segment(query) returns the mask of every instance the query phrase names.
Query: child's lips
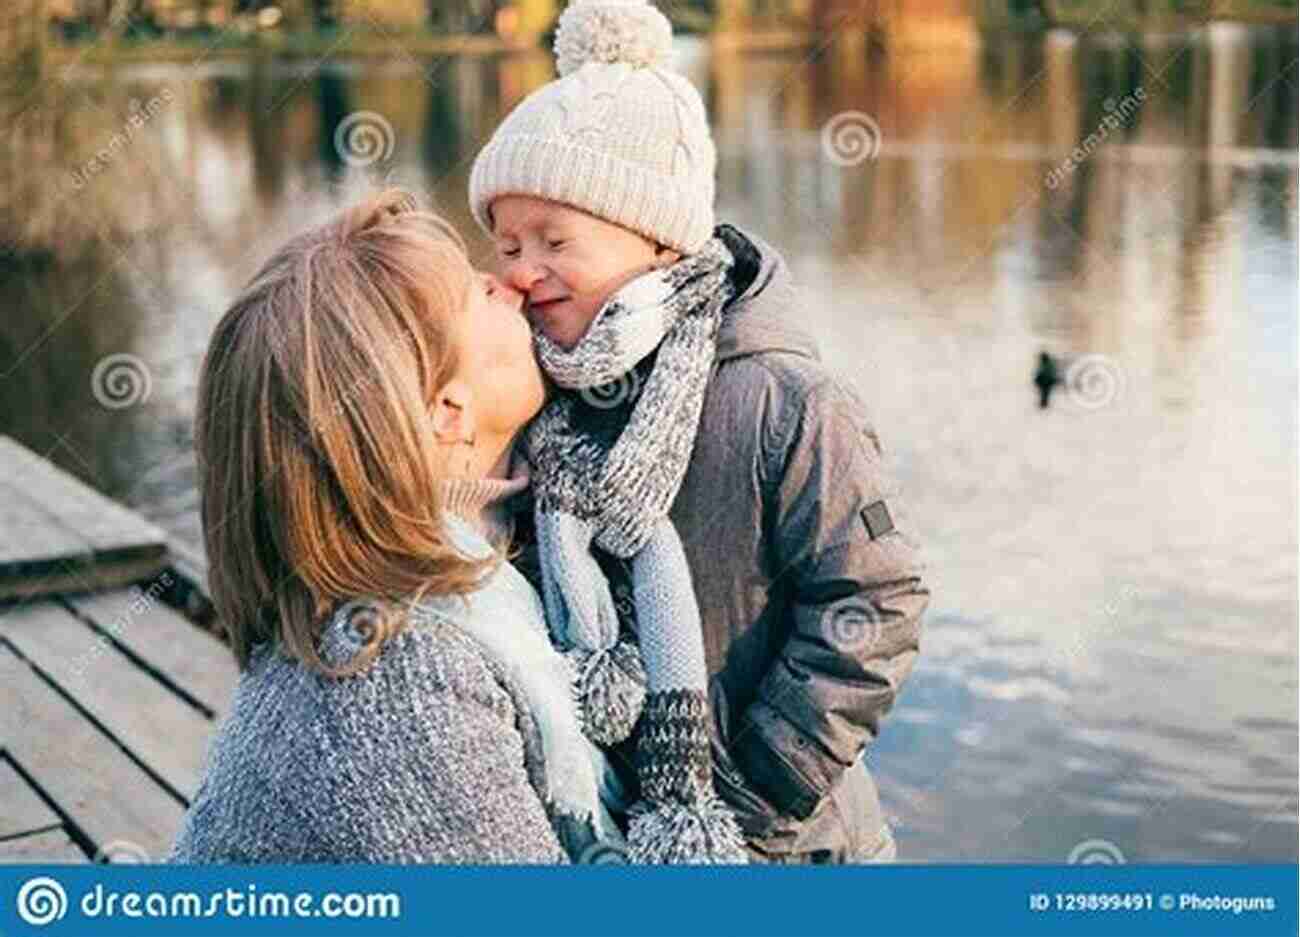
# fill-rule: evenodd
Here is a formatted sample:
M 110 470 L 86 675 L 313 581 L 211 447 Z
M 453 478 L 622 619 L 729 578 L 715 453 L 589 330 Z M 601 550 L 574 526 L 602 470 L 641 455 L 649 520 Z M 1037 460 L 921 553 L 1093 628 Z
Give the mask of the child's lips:
M 528 301 L 527 310 L 530 317 L 537 315 L 546 316 L 568 301 L 568 297 L 559 297 L 541 301 Z

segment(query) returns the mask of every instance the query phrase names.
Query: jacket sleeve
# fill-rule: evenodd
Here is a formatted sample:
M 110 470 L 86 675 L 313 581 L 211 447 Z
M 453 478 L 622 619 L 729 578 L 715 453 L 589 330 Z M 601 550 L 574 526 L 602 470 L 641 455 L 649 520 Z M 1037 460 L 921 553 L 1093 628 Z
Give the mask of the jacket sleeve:
M 899 497 L 883 466 L 880 442 L 855 394 L 835 381 L 811 387 L 777 436 L 779 449 L 772 458 L 766 508 L 770 559 L 791 596 L 787 640 L 740 720 L 731 747 L 734 760 L 749 782 L 781 812 L 804 820 L 876 737 L 919 653 L 921 619 L 930 597 L 921 579 L 924 567 L 915 544 L 899 529 Z

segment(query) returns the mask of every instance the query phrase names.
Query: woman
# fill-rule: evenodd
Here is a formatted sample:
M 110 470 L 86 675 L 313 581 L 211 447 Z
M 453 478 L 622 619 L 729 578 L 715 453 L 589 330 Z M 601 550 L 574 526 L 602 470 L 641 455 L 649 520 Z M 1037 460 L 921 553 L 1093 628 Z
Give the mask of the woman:
M 583 738 L 571 698 L 571 670 L 549 644 L 537 594 L 490 545 L 508 540 L 508 500 L 528 483 L 509 476 L 514 438 L 545 400 L 518 293 L 471 269 L 455 233 L 400 192 L 387 192 L 292 240 L 271 259 L 217 325 L 201 374 L 196 425 L 203 521 L 213 598 L 242 671 L 230 713 L 215 737 L 204 778 L 169 859 L 181 862 L 562 862 L 598 842 L 620 839 L 597 797 L 602 765 Z

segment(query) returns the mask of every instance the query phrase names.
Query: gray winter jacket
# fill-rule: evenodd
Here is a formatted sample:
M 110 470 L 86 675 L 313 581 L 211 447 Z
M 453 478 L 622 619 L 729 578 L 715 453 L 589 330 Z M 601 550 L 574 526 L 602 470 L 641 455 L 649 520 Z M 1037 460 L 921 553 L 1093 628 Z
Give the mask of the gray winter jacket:
M 715 724 L 715 782 L 737 813 L 752 846 L 775 858 L 797 854 L 841 862 L 879 857 L 891 838 L 865 758 L 918 655 L 922 615 L 930 599 L 917 546 L 899 527 L 899 496 L 883 465 L 880 441 L 859 399 L 828 372 L 802 322 L 803 308 L 783 258 L 760 238 L 744 233 L 736 275 L 743 290 L 729 308 L 720 333 L 717 365 L 706 396 L 696 446 L 684 482 L 671 511 L 692 568 L 702 616 Z

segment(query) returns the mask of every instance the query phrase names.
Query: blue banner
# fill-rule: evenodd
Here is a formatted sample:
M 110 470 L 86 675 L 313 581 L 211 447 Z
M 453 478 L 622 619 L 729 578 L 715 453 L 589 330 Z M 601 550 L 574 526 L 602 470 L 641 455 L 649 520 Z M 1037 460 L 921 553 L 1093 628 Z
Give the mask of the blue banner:
M 960 935 L 1208 935 L 1297 935 L 1298 868 L 1294 865 L 898 865 L 843 867 L 652 868 L 612 865 L 582 867 L 284 866 L 0 865 L 0 936 L 5 937 L 59 937 L 63 935 L 348 934 L 489 935 L 555 935 L 559 937 L 630 935 L 798 935 Z

